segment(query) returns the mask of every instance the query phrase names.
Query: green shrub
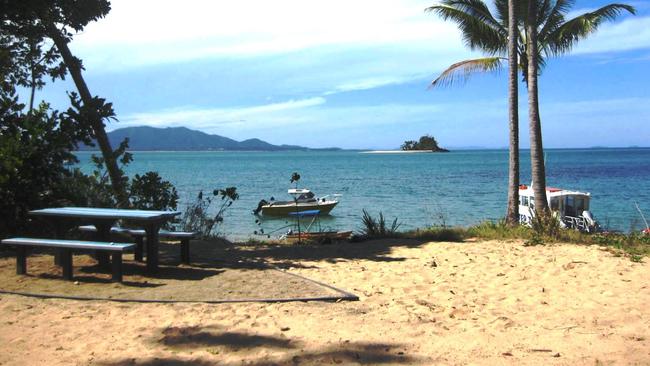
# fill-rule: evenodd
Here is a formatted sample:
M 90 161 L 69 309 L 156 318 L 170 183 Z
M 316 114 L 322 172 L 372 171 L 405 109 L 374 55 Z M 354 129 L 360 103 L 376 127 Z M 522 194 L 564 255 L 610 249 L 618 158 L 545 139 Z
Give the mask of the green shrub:
M 130 186 L 130 198 L 134 208 L 146 210 L 177 210 L 178 195 L 174 186 L 169 181 L 163 181 L 157 172 L 148 172 L 141 176 L 136 174 L 132 180 Z
M 181 219 L 180 226 L 181 230 L 197 232 L 201 236 L 206 238 L 219 236 L 218 227 L 223 221 L 225 212 L 239 197 L 235 187 L 229 187 L 224 189 L 215 189 L 212 193 L 212 197 L 208 197 L 204 196 L 203 191 L 200 191 L 195 201 L 188 205 Z M 216 198 L 220 198 L 220 204 L 213 215 L 210 208 Z
M 369 238 L 381 238 L 396 237 L 398 228 L 402 225 L 398 222 L 398 218 L 395 218 L 389 227 L 382 212 L 379 213 L 379 218 L 377 219 L 373 218 L 364 208 L 363 212 L 361 233 L 364 237 Z

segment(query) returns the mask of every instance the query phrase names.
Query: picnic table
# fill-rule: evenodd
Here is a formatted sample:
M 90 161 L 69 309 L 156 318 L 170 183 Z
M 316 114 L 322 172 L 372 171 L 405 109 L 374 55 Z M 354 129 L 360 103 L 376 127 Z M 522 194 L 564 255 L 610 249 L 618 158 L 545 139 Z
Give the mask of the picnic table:
M 57 239 L 62 239 L 63 234 L 62 229 L 64 227 L 63 222 L 67 220 L 84 223 L 91 224 L 96 227 L 96 236 L 98 241 L 108 241 L 110 237 L 111 227 L 119 220 L 125 220 L 145 230 L 147 243 L 146 248 L 146 265 L 148 272 L 155 273 L 158 268 L 158 263 L 159 231 L 164 224 L 182 213 L 178 211 L 163 211 L 143 210 L 75 207 L 61 207 L 59 208 L 49 208 L 30 211 L 29 214 L 35 216 L 39 216 L 52 222 L 55 226 L 57 234 Z M 100 263 L 104 261 L 99 257 Z M 105 262 L 109 259 L 105 257 Z

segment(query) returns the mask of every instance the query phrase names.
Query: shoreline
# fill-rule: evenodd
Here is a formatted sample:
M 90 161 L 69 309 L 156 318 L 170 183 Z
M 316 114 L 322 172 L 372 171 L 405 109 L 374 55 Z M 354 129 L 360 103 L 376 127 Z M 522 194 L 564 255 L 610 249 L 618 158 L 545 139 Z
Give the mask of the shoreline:
M 438 153 L 438 151 L 422 150 L 371 150 L 369 151 L 362 151 L 359 153 L 364 154 L 409 154 L 428 153 Z

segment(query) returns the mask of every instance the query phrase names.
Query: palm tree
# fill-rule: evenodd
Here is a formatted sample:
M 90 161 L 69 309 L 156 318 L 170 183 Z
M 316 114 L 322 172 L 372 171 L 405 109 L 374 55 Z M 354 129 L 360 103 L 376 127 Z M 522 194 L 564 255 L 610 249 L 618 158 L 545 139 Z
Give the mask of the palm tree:
M 509 102 L 508 106 L 509 114 L 509 162 L 508 199 L 506 215 L 506 224 L 513 226 L 519 223 L 518 207 L 519 203 L 519 185 L 520 181 L 519 170 L 519 129 L 518 106 L 518 82 L 517 78 L 518 68 L 518 60 L 517 56 L 518 42 L 515 0 L 508 0 L 508 84 Z
M 570 52 L 573 46 L 579 41 L 594 33 L 604 21 L 613 20 L 624 11 L 635 14 L 635 9 L 631 6 L 623 4 L 610 4 L 567 20 L 566 15 L 575 3 L 575 0 L 523 0 L 510 4 L 510 0 L 494 0 L 496 16 L 492 14 L 486 4 L 481 0 L 445 0 L 426 9 L 437 14 L 446 20 L 450 20 L 458 24 L 466 44 L 473 50 L 481 50 L 486 53 L 487 57 L 459 62 L 451 65 L 431 85 L 451 84 L 459 80 L 464 80 L 478 72 L 488 72 L 501 69 L 508 49 L 513 45 L 508 43 L 515 39 L 509 35 L 510 15 L 514 12 L 517 22 L 516 33 L 521 42 L 515 46 L 518 54 L 519 68 L 528 87 L 529 103 L 529 119 L 531 154 L 531 173 L 535 194 L 535 206 L 539 212 L 549 212 L 546 197 L 545 173 L 537 80 L 549 56 L 558 56 Z M 510 191 L 517 188 L 512 185 L 514 180 L 509 180 L 509 207 L 513 196 Z M 510 169 L 513 169 L 512 156 L 513 133 L 518 133 L 511 128 L 511 162 Z M 514 108 L 510 99 L 510 108 Z

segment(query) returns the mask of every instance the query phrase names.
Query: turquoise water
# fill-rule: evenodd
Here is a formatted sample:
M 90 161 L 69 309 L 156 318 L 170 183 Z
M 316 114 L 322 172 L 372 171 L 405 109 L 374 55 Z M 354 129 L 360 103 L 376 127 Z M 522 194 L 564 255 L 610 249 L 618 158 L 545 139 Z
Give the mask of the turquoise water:
M 390 219 L 397 217 L 402 224 L 401 229 L 410 229 L 438 224 L 455 225 L 470 225 L 486 220 L 495 220 L 504 216 L 506 203 L 508 151 L 502 150 L 466 150 L 442 154 L 364 154 L 352 151 L 330 152 L 137 152 L 127 170 L 129 175 L 154 170 L 176 186 L 181 199 L 180 210 L 202 190 L 209 192 L 216 188 L 236 186 L 241 196 L 228 213 L 221 231 L 230 238 L 254 237 L 253 232 L 259 229 L 251 212 L 260 200 L 273 196 L 280 201 L 289 198 L 286 192 L 292 171 L 301 173 L 300 187 L 310 188 L 318 195 L 341 193 L 343 197 L 330 216 L 321 219 L 322 226 L 350 230 L 359 229 L 362 208 L 373 214 L 381 212 Z M 628 231 L 634 227 L 640 229 L 643 223 L 634 205 L 635 200 L 646 215 L 650 217 L 650 149 L 586 149 L 546 150 L 547 185 L 590 192 L 592 196 L 591 210 L 599 222 L 610 229 Z M 530 184 L 528 151 L 522 151 L 522 183 Z M 286 224 L 284 219 L 262 219 L 262 226 L 267 232 Z M 90 172 L 89 153 L 79 153 L 82 168 Z

